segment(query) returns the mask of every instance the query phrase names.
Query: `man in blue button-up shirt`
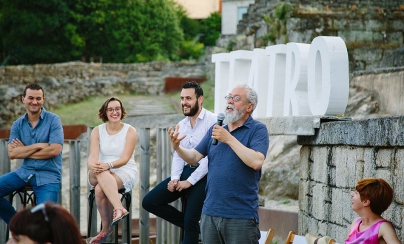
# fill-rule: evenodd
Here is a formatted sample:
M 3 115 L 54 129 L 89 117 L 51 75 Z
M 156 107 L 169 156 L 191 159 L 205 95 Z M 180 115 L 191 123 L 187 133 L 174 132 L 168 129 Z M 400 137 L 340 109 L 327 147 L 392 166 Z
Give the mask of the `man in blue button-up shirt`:
M 15 121 L 12 126 L 8 143 L 8 154 L 11 159 L 22 159 L 21 167 L 14 171 L 6 174 L 0 177 L 0 216 L 7 224 L 16 212 L 14 208 L 4 197 L 21 188 L 28 184 L 31 185 L 35 193 L 38 204 L 44 202 L 49 201 L 58 202 L 61 180 L 62 154 L 62 148 L 64 140 L 63 130 L 61 120 L 57 115 L 47 111 L 43 108 L 45 98 L 43 88 L 37 84 L 29 84 L 24 90 L 22 100 L 26 109 L 26 113 Z

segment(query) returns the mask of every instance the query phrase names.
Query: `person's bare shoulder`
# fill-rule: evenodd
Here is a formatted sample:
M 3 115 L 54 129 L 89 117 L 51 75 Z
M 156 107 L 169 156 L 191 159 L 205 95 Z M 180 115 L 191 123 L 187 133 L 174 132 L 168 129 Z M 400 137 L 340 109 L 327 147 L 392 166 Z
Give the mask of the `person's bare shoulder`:
M 379 240 L 382 239 L 385 241 L 380 243 L 395 244 L 401 244 L 401 242 L 398 238 L 395 230 L 393 226 L 390 222 L 384 222 L 380 225 L 379 234 Z

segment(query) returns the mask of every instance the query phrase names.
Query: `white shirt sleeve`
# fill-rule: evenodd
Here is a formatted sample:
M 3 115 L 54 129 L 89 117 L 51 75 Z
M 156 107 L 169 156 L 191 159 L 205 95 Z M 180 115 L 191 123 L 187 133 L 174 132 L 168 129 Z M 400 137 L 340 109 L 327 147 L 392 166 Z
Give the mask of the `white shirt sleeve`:
M 216 122 L 217 116 L 211 112 L 203 108 L 200 114 L 197 119 L 197 122 L 192 129 L 190 122 L 189 117 L 187 117 L 179 122 L 180 127 L 179 130 L 180 131 L 179 136 L 186 135 L 186 136 L 180 143 L 182 147 L 190 149 L 197 146 L 211 126 Z M 206 157 L 199 161 L 199 167 L 189 176 L 187 180 L 193 185 L 197 183 L 201 179 L 208 173 L 208 158 Z M 179 180 L 184 168 L 187 164 L 175 151 L 173 157 L 171 169 L 171 180 L 177 179 Z

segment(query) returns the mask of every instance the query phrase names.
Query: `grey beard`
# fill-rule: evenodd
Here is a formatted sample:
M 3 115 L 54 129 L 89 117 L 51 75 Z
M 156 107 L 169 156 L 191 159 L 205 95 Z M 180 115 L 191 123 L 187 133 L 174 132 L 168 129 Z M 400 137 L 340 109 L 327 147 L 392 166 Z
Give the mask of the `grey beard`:
M 243 117 L 244 117 L 245 113 L 244 109 L 242 108 L 238 109 L 240 110 L 233 110 L 233 113 L 227 113 L 229 112 L 225 111 L 225 116 L 224 123 L 227 124 L 235 122 L 239 120 Z

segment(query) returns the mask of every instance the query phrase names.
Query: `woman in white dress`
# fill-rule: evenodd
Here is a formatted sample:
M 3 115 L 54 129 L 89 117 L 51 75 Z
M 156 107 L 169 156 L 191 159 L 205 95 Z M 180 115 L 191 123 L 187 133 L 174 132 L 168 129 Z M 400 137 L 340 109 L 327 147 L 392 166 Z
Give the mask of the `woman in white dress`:
M 105 101 L 99 110 L 98 116 L 104 123 L 96 127 L 92 131 L 90 141 L 90 151 L 88 161 L 89 172 L 88 177 L 89 184 L 95 189 L 95 194 L 96 204 L 101 217 L 102 225 L 102 230 L 96 237 L 86 239 L 88 243 L 95 244 L 104 242 L 111 232 L 111 227 L 117 224 L 122 218 L 126 217 L 129 213 L 122 205 L 118 191 L 124 188 L 126 193 L 134 187 L 137 177 L 137 168 L 134 159 L 134 151 L 137 141 L 137 133 L 135 128 L 121 121 L 126 116 L 126 112 L 120 100 L 114 96 Z

